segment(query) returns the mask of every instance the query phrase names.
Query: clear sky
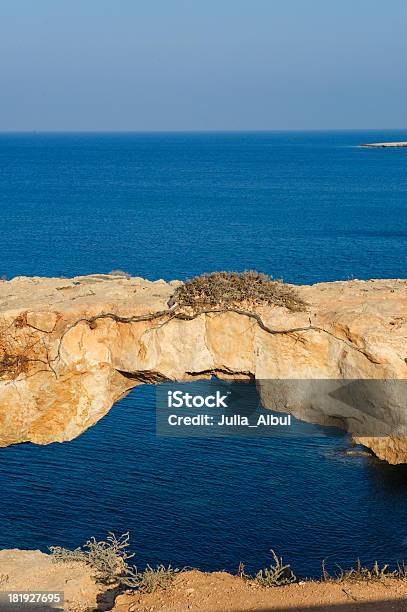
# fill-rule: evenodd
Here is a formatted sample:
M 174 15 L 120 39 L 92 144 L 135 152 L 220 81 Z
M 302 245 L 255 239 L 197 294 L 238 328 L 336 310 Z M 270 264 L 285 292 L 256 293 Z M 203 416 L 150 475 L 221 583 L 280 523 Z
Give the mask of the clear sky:
M 407 0 L 0 0 L 0 130 L 248 130 L 370 128 L 405 128 L 407 124 Z

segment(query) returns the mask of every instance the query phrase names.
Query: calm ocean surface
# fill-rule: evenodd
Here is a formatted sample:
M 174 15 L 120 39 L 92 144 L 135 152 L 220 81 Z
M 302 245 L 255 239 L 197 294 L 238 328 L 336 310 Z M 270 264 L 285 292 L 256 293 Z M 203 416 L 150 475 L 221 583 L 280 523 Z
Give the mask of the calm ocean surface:
M 183 278 L 206 271 L 254 268 L 297 283 L 354 278 L 406 277 L 407 217 L 407 149 L 360 149 L 354 146 L 365 141 L 407 140 L 401 132 L 182 134 L 106 134 L 84 135 L 0 134 L 1 276 L 30 275 L 67 276 L 120 269 L 147 278 Z M 130 530 L 137 563 L 142 567 L 146 562 L 235 571 L 241 560 L 252 570 L 268 563 L 268 550 L 273 546 L 301 575 L 318 576 L 323 557 L 347 566 L 359 556 L 363 562 L 407 560 L 407 466 L 393 467 L 367 457 L 347 457 L 341 452 L 348 442 L 343 434 L 295 439 L 168 439 L 155 437 L 154 387 L 140 387 L 115 406 L 106 418 L 73 442 L 42 447 L 27 444 L 0 450 L 0 547 L 41 548 L 56 544 L 75 548 L 91 536 Z

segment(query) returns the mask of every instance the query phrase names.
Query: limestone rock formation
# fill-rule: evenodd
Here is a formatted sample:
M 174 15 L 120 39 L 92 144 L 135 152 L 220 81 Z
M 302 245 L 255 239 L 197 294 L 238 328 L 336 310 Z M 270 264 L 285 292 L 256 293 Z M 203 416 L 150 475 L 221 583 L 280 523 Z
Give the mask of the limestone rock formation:
M 367 143 L 360 145 L 361 147 L 368 148 L 406 148 L 407 146 L 407 142 L 400 141 L 402 142 L 387 142 L 371 143 Z
M 138 278 L 96 274 L 72 279 L 18 277 L 0 284 L 0 446 L 29 441 L 40 444 L 71 440 L 102 418 L 116 401 L 137 384 L 170 380 L 186 381 L 217 375 L 221 377 L 256 378 L 264 404 L 268 407 L 273 390 L 267 381 L 362 379 L 400 381 L 407 379 L 407 280 L 381 280 L 322 283 L 296 288 L 308 305 L 304 312 L 292 312 L 283 307 L 259 306 L 252 310 L 205 312 L 195 315 L 167 307 L 178 281 L 148 281 Z M 344 412 L 338 415 L 338 405 L 311 401 L 291 388 L 283 401 L 285 409 L 306 420 L 343 426 L 353 432 L 354 408 L 342 404 Z M 371 437 L 362 439 L 378 456 L 392 463 L 407 462 L 407 437 L 381 434 L 378 429 Z M 407 426 L 406 397 L 391 390 L 372 402 L 374 418 Z

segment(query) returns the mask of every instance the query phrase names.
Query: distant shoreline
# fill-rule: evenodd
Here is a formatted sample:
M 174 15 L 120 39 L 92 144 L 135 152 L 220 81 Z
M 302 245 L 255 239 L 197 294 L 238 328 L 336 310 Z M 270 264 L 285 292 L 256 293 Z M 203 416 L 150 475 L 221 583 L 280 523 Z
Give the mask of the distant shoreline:
M 380 143 L 368 143 L 359 145 L 359 147 L 368 148 L 407 148 L 407 142 L 382 142 Z

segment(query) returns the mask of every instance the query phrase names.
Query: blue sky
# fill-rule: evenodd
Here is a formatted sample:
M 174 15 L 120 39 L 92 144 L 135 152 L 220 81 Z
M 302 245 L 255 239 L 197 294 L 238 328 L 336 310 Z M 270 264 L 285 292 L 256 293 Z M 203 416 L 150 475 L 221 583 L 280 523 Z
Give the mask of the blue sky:
M 237 130 L 406 128 L 407 88 L 406 68 L 407 48 L 407 1 L 401 0 L 0 0 L 0 130 Z

